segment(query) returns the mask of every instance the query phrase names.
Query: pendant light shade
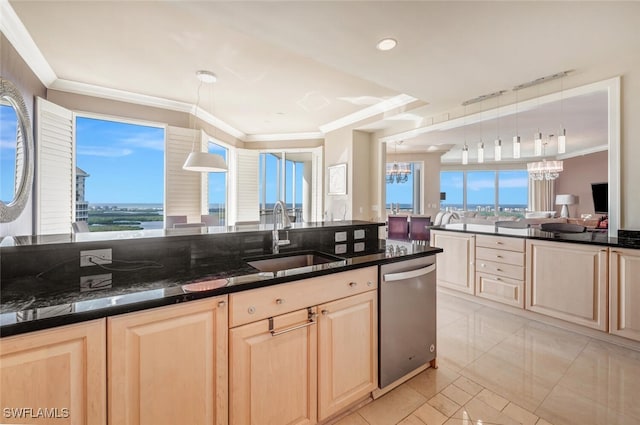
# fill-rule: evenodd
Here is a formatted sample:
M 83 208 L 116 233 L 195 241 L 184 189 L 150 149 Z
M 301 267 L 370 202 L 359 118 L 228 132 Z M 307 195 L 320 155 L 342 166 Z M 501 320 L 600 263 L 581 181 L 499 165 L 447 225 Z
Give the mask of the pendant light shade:
M 513 139 L 513 158 L 515 159 L 519 159 L 521 154 L 520 150 L 521 146 L 520 136 L 514 136 Z
M 468 147 L 466 144 L 463 146 L 462 153 L 462 163 L 463 165 L 467 165 L 468 163 Z
M 200 149 L 196 149 L 196 140 L 197 136 L 193 135 L 192 150 L 188 156 L 182 168 L 187 171 L 202 172 L 227 172 L 227 166 L 223 157 L 219 155 L 201 151 Z M 203 83 L 207 84 L 211 84 L 217 81 L 215 74 L 210 71 L 202 70 L 196 72 L 196 76 L 200 82 L 197 93 L 197 99 L 194 111 L 194 133 L 195 131 L 195 119 L 199 110 L 200 98 L 200 89 Z
M 485 143 L 481 142 L 479 143 L 478 144 L 478 163 L 483 163 L 484 161 L 484 144 Z
M 184 170 L 200 172 L 227 172 L 227 166 L 222 156 L 205 152 L 192 151 L 188 156 L 183 166 Z
M 501 139 L 497 138 L 499 139 L 495 140 L 494 155 L 494 160 L 497 161 L 501 161 L 502 148 L 502 144 Z
M 534 155 L 537 156 L 541 156 L 542 154 L 542 136 L 541 132 L 539 132 L 535 134 L 534 139 Z
M 558 150 L 557 150 L 559 154 L 562 154 L 566 152 L 566 129 L 562 128 L 560 135 L 558 137 Z

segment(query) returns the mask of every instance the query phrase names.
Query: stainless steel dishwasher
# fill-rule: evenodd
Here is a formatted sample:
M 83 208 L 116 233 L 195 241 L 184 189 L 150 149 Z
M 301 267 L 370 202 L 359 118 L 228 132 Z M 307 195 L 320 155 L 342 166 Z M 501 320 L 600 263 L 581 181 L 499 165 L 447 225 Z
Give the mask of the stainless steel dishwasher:
M 436 257 L 433 255 L 425 257 L 387 264 L 380 267 L 379 314 L 379 387 L 383 388 L 432 360 L 436 358 Z

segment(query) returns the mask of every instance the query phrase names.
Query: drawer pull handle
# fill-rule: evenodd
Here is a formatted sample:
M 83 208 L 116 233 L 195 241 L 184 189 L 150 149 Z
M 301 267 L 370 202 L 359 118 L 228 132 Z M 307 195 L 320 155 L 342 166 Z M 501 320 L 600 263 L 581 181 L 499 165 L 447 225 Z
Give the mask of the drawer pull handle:
M 226 304 L 226 301 L 222 300 L 220 301 L 219 301 L 217 305 L 219 308 L 223 308 Z
M 284 304 L 285 300 L 281 298 L 279 298 L 275 300 L 275 303 L 279 305 Z
M 496 258 L 502 259 L 503 257 L 504 256 L 498 255 L 496 255 Z
M 273 337 L 287 333 L 292 331 L 310 326 L 316 324 L 316 321 L 312 320 L 316 317 L 316 314 L 308 307 L 308 320 L 304 323 L 280 330 L 274 330 L 273 316 L 269 318 L 269 331 Z
M 256 310 L 254 306 L 250 306 L 248 309 L 248 313 L 250 314 L 254 314 Z
M 353 287 L 357 286 L 357 282 L 353 282 L 353 281 L 349 283 L 350 288 L 351 287 Z
M 367 286 L 372 286 L 372 282 L 371 281 L 367 281 Z
M 495 280 L 499 281 L 503 280 L 499 277 L 496 277 Z
M 504 242 L 496 241 L 497 246 L 498 245 L 502 245 L 503 243 Z
M 496 271 L 501 272 L 504 270 L 497 268 Z
M 482 263 L 479 265 L 484 268 L 485 266 L 486 268 L 486 264 Z
M 324 308 L 321 312 L 322 315 L 327 316 L 329 313 L 329 311 L 325 309 Z

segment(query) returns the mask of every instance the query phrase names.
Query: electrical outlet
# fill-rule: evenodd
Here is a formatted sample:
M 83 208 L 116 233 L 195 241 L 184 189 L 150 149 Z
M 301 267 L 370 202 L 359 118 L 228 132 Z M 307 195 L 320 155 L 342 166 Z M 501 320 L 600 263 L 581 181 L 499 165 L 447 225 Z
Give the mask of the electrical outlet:
M 98 249 L 94 250 L 80 251 L 80 267 L 93 266 L 97 264 L 112 264 L 112 249 Z
M 83 292 L 99 290 L 112 287 L 112 273 L 104 274 L 85 276 L 80 276 L 80 291 Z

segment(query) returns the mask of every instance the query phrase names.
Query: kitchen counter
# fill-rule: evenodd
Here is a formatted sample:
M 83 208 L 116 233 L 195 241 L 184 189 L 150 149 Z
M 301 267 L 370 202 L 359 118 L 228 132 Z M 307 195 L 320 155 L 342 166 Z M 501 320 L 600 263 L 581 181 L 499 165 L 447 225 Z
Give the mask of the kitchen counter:
M 402 242 L 380 240 L 377 252 L 360 255 L 351 253 L 339 256 L 344 260 L 276 272 L 262 273 L 247 264 L 245 259 L 230 255 L 213 263 L 202 264 L 195 262 L 189 266 L 177 268 L 165 265 L 158 261 L 118 262 L 102 268 L 88 280 L 75 273 L 54 273 L 54 269 L 72 261 L 77 261 L 77 257 L 64 261 L 34 275 L 2 280 L 2 298 L 0 304 L 0 336 L 7 336 L 119 314 L 272 285 L 364 267 L 383 264 L 435 254 L 443 250 Z
M 640 249 L 640 240 L 633 232 L 634 237 L 609 237 L 606 230 L 591 230 L 581 233 L 566 233 L 548 232 L 535 228 L 516 229 L 510 228 L 496 227 L 492 225 L 475 224 L 456 223 L 433 227 L 432 230 L 443 230 L 456 232 L 485 234 L 512 237 L 574 243 L 609 246 L 612 247 Z

